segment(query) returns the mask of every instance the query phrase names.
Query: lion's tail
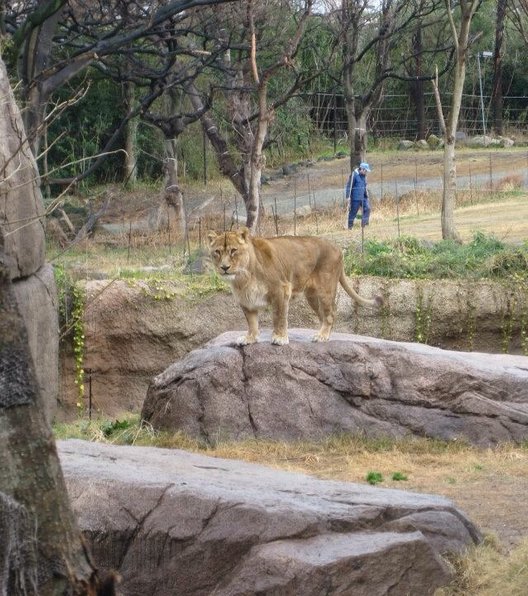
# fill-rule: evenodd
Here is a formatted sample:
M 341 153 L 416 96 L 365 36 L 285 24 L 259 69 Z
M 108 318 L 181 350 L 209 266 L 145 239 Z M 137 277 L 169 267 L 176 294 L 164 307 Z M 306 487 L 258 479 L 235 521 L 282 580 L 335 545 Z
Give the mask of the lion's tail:
M 381 307 L 383 304 L 383 298 L 380 296 L 375 296 L 374 299 L 367 299 L 359 295 L 350 284 L 347 279 L 345 275 L 344 270 L 342 270 L 339 280 L 340 283 L 343 288 L 350 297 L 360 304 L 367 306 L 372 306 Z

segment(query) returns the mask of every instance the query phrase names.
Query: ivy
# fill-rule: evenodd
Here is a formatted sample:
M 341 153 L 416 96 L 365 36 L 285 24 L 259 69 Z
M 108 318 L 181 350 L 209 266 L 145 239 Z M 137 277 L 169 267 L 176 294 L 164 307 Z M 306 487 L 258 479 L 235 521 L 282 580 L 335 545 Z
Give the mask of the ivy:
M 83 397 L 84 399 L 84 378 L 85 338 L 85 328 L 84 321 L 85 303 L 86 303 L 84 290 L 78 284 L 74 284 L 72 288 L 72 314 L 73 347 L 75 366 L 75 381 L 78 391 L 78 399 L 77 406 L 80 411 L 84 406 Z
M 84 289 L 70 277 L 62 266 L 54 266 L 54 272 L 58 295 L 58 302 L 60 337 L 60 341 L 71 341 L 74 356 L 75 368 L 75 377 L 74 381 L 77 388 L 78 396 L 77 407 L 80 412 L 84 409 L 84 362 L 86 349 L 84 317 L 86 302 Z

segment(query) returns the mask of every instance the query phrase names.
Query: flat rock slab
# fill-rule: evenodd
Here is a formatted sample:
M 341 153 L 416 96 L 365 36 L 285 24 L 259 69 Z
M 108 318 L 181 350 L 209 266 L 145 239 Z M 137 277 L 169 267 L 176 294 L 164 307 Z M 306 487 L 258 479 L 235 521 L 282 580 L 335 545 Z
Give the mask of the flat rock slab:
M 60 458 L 73 507 L 99 568 L 116 570 L 123 576 L 122 595 L 139 596 L 209 595 L 220 596 L 260 594 L 317 596 L 337 594 L 358 596 L 397 595 L 424 596 L 450 580 L 450 570 L 441 555 L 460 551 L 480 540 L 479 531 L 450 501 L 442 497 L 318 479 L 233 460 L 218 459 L 177 450 L 109 445 L 70 440 L 58 442 Z
M 499 355 L 447 351 L 421 344 L 397 342 L 354 335 L 334 333 L 329 343 L 314 343 L 310 341 L 312 330 L 292 330 L 288 346 L 271 346 L 264 333 L 263 342 L 239 348 L 234 343 L 240 332 L 227 332 L 173 364 L 151 382 L 141 415 L 156 429 L 180 431 L 204 441 L 235 440 L 251 437 L 285 440 L 314 440 L 341 433 L 399 437 L 411 434 L 447 440 L 461 439 L 478 446 L 488 446 L 503 442 L 520 442 L 528 440 L 528 358 L 523 356 Z

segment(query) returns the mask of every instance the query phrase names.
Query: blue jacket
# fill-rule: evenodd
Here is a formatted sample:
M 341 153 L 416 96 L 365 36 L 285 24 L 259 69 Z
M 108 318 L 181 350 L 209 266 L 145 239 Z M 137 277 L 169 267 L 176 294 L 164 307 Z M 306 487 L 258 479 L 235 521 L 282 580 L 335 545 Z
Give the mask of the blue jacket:
M 347 182 L 345 191 L 346 195 L 351 201 L 360 202 L 368 198 L 367 185 L 367 179 L 365 175 L 361 175 L 357 167 L 351 174 Z

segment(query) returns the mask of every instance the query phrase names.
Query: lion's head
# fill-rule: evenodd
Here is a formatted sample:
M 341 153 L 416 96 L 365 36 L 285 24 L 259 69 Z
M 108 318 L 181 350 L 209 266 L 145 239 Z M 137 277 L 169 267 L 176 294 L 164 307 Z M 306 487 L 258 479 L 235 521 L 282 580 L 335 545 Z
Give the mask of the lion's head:
M 232 277 L 236 275 L 247 271 L 249 260 L 249 230 L 244 227 L 237 231 L 230 231 L 218 234 L 215 232 L 209 232 L 208 236 L 210 256 L 219 273 L 223 276 Z

